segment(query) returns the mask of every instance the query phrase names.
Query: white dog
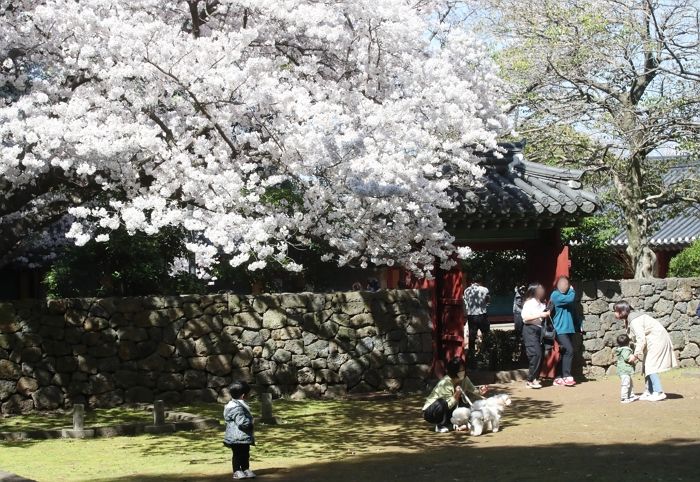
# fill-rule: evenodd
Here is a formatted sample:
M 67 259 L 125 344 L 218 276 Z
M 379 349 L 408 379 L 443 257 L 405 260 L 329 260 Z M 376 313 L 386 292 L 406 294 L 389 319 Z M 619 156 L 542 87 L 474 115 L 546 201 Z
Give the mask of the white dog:
M 474 420 L 472 423 L 472 435 L 480 435 L 485 431 L 499 432 L 500 428 L 500 420 L 506 406 L 513 404 L 510 398 L 507 394 L 499 394 L 483 400 L 477 400 L 472 405 L 472 417 Z
M 470 434 L 473 436 L 478 436 L 482 434 L 484 430 L 484 419 L 483 412 L 479 410 L 472 410 L 470 415 L 469 424 L 471 427 Z
M 466 407 L 458 407 L 452 412 L 451 422 L 455 431 L 465 431 L 469 430 L 471 410 Z

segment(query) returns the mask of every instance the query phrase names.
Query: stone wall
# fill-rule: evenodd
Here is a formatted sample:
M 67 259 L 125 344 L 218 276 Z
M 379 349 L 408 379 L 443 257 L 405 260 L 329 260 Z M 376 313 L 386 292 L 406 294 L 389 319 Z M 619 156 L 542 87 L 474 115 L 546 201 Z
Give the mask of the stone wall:
M 614 357 L 613 353 L 617 336 L 625 332 L 623 324 L 614 317 L 612 308 L 615 302 L 626 299 L 636 310 L 642 310 L 659 320 L 668 331 L 681 367 L 689 367 L 700 366 L 700 319 L 695 315 L 700 297 L 700 278 L 678 279 L 669 277 L 668 279 L 585 282 L 575 287 L 580 297 L 581 308 L 584 316 L 583 328 L 586 333 L 583 338 L 583 349 L 584 372 L 592 376 L 607 374 L 615 374 Z M 641 363 L 636 368 L 641 371 Z
M 428 296 L 418 290 L 395 291 L 245 296 L 232 295 L 51 300 L 47 302 L 13 302 L 0 304 L 0 412 L 6 413 L 67 407 L 74 403 L 87 403 L 91 406 L 112 406 L 127 402 L 151 402 L 157 398 L 172 403 L 222 400 L 232 379 L 246 379 L 255 385 L 255 389 L 276 395 L 335 397 L 350 392 L 381 390 L 413 390 L 422 388 L 429 375 L 432 355 L 432 344 Z

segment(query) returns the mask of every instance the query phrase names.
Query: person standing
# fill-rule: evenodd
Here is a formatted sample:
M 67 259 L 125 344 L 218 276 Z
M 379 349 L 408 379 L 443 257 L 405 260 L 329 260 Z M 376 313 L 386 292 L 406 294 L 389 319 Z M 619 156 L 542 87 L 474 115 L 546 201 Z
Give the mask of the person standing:
M 556 339 L 558 344 L 561 357 L 557 371 L 557 376 L 554 381 L 554 385 L 571 387 L 577 385 L 572 375 L 572 368 L 574 356 L 574 334 L 580 331 L 580 323 L 576 320 L 575 305 L 575 291 L 570 285 L 569 277 L 564 276 L 560 276 L 557 281 L 556 288 L 550 296 L 550 300 L 554 309 L 553 322 L 556 334 Z
M 528 287 L 525 293 L 525 300 L 521 314 L 523 322 L 523 326 L 522 335 L 529 364 L 528 376 L 526 384 L 527 388 L 537 389 L 542 388 L 538 378 L 542 360 L 542 350 L 541 331 L 544 320 L 550 313 L 546 310 L 545 299 L 545 291 L 543 286 L 538 283 L 531 283 Z
M 474 358 L 476 340 L 479 330 L 483 336 L 490 332 L 490 325 L 488 320 L 487 311 L 490 300 L 490 294 L 488 289 L 481 284 L 479 280 L 474 279 L 469 287 L 465 289 L 463 296 L 464 304 L 467 317 L 468 354 L 468 360 L 471 367 L 474 367 Z
M 513 308 L 512 306 L 514 321 L 514 328 L 518 336 L 522 336 L 523 324 L 522 313 L 523 305 L 525 300 L 525 296 L 526 286 L 516 286 L 514 290 Z
M 630 340 L 634 345 L 633 361 L 643 361 L 646 386 L 645 392 L 640 396 L 640 400 L 659 401 L 666 399 L 658 374 L 669 370 L 678 366 L 669 334 L 659 321 L 647 314 L 633 311 L 631 305 L 626 301 L 619 301 L 614 306 L 614 315 L 616 319 L 624 321 Z
M 639 399 L 633 392 L 633 382 L 632 377 L 634 373 L 635 369 L 634 365 L 635 359 L 633 351 L 630 347 L 630 339 L 628 335 L 622 334 L 617 337 L 617 347 L 614 352 L 616 359 L 616 367 L 618 376 L 620 377 L 621 385 L 620 389 L 621 403 L 625 404 L 633 402 Z
M 256 474 L 250 470 L 250 446 L 255 445 L 254 428 L 254 421 L 251 410 L 246 401 L 247 397 L 250 392 L 250 386 L 244 381 L 235 381 L 229 386 L 229 391 L 232 398 L 226 405 L 223 413 L 226 424 L 224 439 L 224 445 L 232 450 L 233 479 L 244 479 L 255 478 Z

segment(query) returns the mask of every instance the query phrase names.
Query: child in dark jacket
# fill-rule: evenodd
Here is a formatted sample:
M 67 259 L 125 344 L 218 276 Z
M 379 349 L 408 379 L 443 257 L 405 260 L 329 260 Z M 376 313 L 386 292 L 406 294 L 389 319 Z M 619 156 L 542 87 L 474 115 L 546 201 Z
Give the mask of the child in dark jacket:
M 224 445 L 230 448 L 232 452 L 233 478 L 238 479 L 256 478 L 256 474 L 249 469 L 249 453 L 251 445 L 255 445 L 254 432 L 254 420 L 249 407 L 245 401 L 250 391 L 250 387 L 245 381 L 234 381 L 229 388 L 232 400 L 227 403 L 223 413 L 226 426 L 224 441 Z

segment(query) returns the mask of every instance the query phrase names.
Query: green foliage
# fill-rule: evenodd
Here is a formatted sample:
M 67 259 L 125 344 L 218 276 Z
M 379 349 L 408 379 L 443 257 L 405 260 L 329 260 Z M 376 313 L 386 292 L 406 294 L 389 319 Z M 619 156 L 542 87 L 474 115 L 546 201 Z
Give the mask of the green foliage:
M 125 230 L 121 229 L 111 233 L 109 241 L 101 243 L 92 240 L 82 247 L 71 246 L 66 249 L 45 275 L 44 284 L 48 297 L 83 297 L 120 295 L 128 296 L 154 294 L 197 293 L 203 292 L 204 286 L 194 275 L 186 274 L 170 276 L 171 262 L 176 258 L 186 256 L 184 233 L 176 230 L 165 230 L 152 236 L 141 233 L 129 235 Z
M 492 293 L 512 293 L 513 287 L 518 284 L 524 282 L 523 278 L 527 272 L 527 262 L 525 252 L 521 250 L 511 250 L 507 251 L 475 251 L 470 258 L 462 262 L 462 267 L 469 279 L 477 278 L 482 280 L 483 284 L 488 287 Z
M 700 277 L 700 240 L 697 240 L 691 245 L 683 250 L 677 255 L 671 259 L 669 269 L 669 275 L 673 277 Z
M 624 259 L 609 243 L 618 232 L 610 216 L 598 215 L 586 218 L 576 227 L 562 229 L 562 238 L 563 242 L 570 245 L 570 259 L 572 260 L 571 277 L 577 280 L 619 279 L 623 276 L 625 269 Z

